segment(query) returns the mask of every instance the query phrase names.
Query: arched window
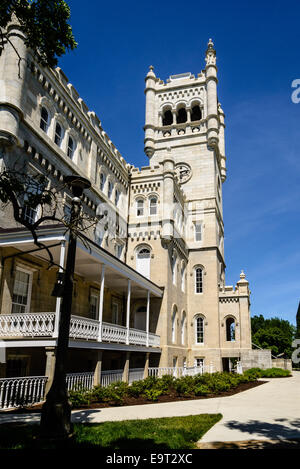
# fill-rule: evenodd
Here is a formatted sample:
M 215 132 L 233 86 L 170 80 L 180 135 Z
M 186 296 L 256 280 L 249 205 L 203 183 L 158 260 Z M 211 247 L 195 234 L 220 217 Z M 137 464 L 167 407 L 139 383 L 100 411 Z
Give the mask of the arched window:
M 185 108 L 180 108 L 177 113 L 177 124 L 185 123 L 187 120 L 187 113 Z
M 105 184 L 106 178 L 105 174 L 103 173 L 101 173 L 100 176 L 100 190 L 103 191 L 104 191 Z
M 171 110 L 166 110 L 163 115 L 163 119 L 162 120 L 163 126 L 167 126 L 172 125 L 173 121 L 173 115 Z
M 196 267 L 195 270 L 195 293 L 202 293 L 203 291 L 203 269 L 200 267 Z
M 201 316 L 196 316 L 195 319 L 195 343 L 198 344 L 203 344 L 204 342 L 204 318 Z
M 137 216 L 143 216 L 144 214 L 144 200 L 141 198 L 140 198 L 136 200 L 136 207 L 137 211 L 136 212 Z
M 185 292 L 185 275 L 186 267 L 184 263 L 183 262 L 181 269 L 181 288 L 182 292 Z
M 172 316 L 172 330 L 171 328 L 172 336 L 171 338 L 173 344 L 174 343 L 176 342 L 176 331 L 177 313 L 177 308 L 178 307 L 174 306 Z
M 154 196 L 150 198 L 149 203 L 149 209 L 150 215 L 156 215 L 157 213 L 157 197 Z
M 108 194 L 107 194 L 109 199 L 111 198 L 113 190 L 113 185 L 111 181 L 109 181 L 108 184 Z
M 182 317 L 181 326 L 181 344 L 183 345 L 185 344 L 186 336 L 186 314 L 184 310 Z
M 61 125 L 57 122 L 56 124 L 55 131 L 55 135 L 54 140 L 56 145 L 60 147 L 62 142 L 62 129 Z
M 120 193 L 118 189 L 116 189 L 115 192 L 115 205 L 118 206 L 119 201 L 120 197 Z
M 235 341 L 235 322 L 234 318 L 230 317 L 226 319 L 226 341 Z
M 202 116 L 201 110 L 199 105 L 194 105 L 191 110 L 191 121 L 196 121 L 201 120 Z
M 177 281 L 177 256 L 175 252 L 174 254 L 171 262 L 172 272 L 172 279 L 173 285 L 176 285 Z
M 147 278 L 150 278 L 150 256 L 151 258 L 150 248 L 146 247 L 147 246 L 142 246 L 137 250 L 136 255 L 136 270 L 141 274 Z
M 67 152 L 67 156 L 71 159 L 72 159 L 74 155 L 75 147 L 74 141 L 71 136 L 70 138 L 69 136 L 68 143 Z
M 41 111 L 40 128 L 45 132 L 47 133 L 49 125 L 49 114 L 46 108 L 42 106 Z

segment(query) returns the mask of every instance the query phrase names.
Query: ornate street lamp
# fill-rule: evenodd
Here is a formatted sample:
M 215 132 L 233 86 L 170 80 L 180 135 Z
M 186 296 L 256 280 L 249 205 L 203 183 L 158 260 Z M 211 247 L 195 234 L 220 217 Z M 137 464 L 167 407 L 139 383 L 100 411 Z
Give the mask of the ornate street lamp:
M 71 405 L 69 401 L 66 380 L 66 366 L 68 347 L 70 323 L 72 307 L 73 285 L 76 252 L 77 234 L 76 234 L 81 212 L 81 197 L 84 189 L 90 188 L 91 184 L 88 179 L 78 176 L 66 176 L 64 179 L 67 185 L 69 185 L 73 194 L 70 221 L 70 229 L 68 249 L 64 279 L 64 289 L 61 307 L 59 327 L 56 352 L 56 358 L 54 376 L 52 385 L 46 397 L 46 401 L 42 407 L 40 432 L 42 437 L 53 438 L 65 438 L 69 436 L 71 432 Z

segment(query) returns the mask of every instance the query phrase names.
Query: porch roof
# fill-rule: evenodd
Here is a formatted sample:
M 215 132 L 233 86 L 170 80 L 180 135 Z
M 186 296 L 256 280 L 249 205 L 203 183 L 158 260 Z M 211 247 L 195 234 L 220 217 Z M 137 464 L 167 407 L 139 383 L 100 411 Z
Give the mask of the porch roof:
M 131 280 L 131 292 L 134 297 L 145 297 L 145 292 L 149 291 L 152 296 L 160 298 L 163 296 L 163 289 L 142 275 L 104 249 L 100 247 L 84 235 L 89 247 L 85 246 L 82 241 L 78 238 L 77 245 L 75 269 L 75 273 L 83 277 L 88 281 L 93 282 L 100 283 L 101 272 L 103 264 L 105 267 L 105 286 L 110 287 L 124 293 L 127 292 L 128 284 L 128 280 Z M 60 264 L 60 242 L 65 241 L 68 245 L 68 234 L 62 226 L 53 225 L 49 226 L 40 227 L 39 232 L 38 240 L 44 244 L 50 249 L 53 259 L 56 264 Z M 24 253 L 31 250 L 37 249 L 32 237 L 28 230 L 15 228 L 10 230 L 6 229 L 0 231 L 0 247 L 14 247 Z M 32 253 L 35 258 L 39 258 L 44 261 L 48 261 L 49 257 L 46 250 L 38 250 Z

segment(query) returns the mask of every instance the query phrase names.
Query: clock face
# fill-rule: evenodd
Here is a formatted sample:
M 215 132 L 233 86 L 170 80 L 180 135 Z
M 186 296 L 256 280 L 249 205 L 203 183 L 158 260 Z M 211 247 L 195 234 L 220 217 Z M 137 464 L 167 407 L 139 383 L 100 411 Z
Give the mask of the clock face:
M 192 173 L 191 169 L 189 165 L 185 163 L 180 163 L 175 166 L 175 172 L 176 172 L 179 184 L 182 184 L 186 182 L 191 178 L 192 174 Z

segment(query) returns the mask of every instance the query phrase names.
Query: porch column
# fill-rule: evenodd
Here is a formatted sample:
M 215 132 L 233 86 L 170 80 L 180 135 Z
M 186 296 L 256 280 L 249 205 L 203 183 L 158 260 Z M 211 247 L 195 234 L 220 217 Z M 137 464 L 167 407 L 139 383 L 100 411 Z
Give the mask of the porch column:
M 105 270 L 106 266 L 104 264 L 102 265 L 101 276 L 100 290 L 99 299 L 99 311 L 98 318 L 99 324 L 98 341 L 101 342 L 102 340 L 102 331 L 103 311 L 104 294 L 105 274 Z
M 102 362 L 102 358 L 103 354 L 102 351 L 98 351 L 96 352 L 97 356 L 96 359 L 96 363 L 94 375 L 94 386 L 100 385 L 101 383 L 101 378 Z
M 126 352 L 126 355 L 124 367 L 122 381 L 128 383 L 129 379 L 130 360 L 130 352 Z
M 54 373 L 56 357 L 55 352 L 55 347 L 47 347 L 45 348 L 46 354 L 46 360 L 45 375 L 48 378 L 45 389 L 45 395 L 47 394 L 52 384 Z
M 130 311 L 131 293 L 131 280 L 128 279 L 128 283 L 127 300 L 127 307 L 126 322 L 126 326 L 127 330 L 126 335 L 126 344 L 129 345 L 129 336 L 130 318 Z
M 147 300 L 146 317 L 146 345 L 148 348 L 149 344 L 149 326 L 150 308 L 150 292 L 148 289 L 147 294 Z
M 60 318 L 61 298 L 62 297 L 57 297 L 56 300 L 55 322 L 54 327 L 54 332 L 53 337 L 58 337 L 58 331 Z M 60 258 L 59 265 L 60 265 L 59 272 L 63 272 L 65 260 L 65 250 L 66 246 L 65 245 L 65 240 L 61 242 L 60 254 Z
M 143 378 L 146 379 L 148 377 L 149 369 L 149 362 L 150 352 L 147 352 L 146 354 L 145 361 L 144 374 Z

